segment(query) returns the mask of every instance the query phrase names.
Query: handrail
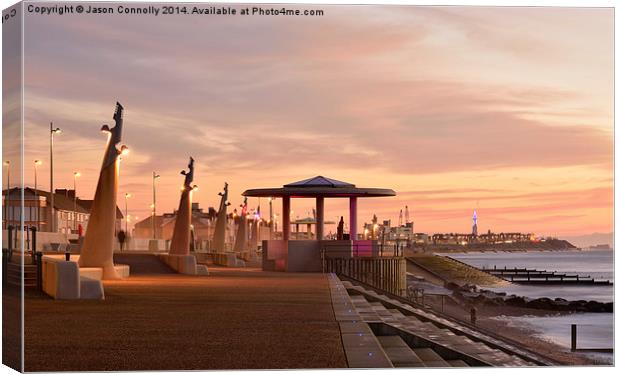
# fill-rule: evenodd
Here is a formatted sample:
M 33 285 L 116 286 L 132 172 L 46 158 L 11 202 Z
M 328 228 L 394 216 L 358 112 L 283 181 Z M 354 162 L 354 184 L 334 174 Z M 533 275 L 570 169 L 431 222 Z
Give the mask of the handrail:
M 334 273 L 342 275 L 365 282 L 369 282 L 380 288 L 393 293 L 403 294 L 406 290 L 406 262 L 404 257 L 353 257 L 349 256 L 339 257 L 328 257 L 324 247 L 321 251 L 322 273 Z

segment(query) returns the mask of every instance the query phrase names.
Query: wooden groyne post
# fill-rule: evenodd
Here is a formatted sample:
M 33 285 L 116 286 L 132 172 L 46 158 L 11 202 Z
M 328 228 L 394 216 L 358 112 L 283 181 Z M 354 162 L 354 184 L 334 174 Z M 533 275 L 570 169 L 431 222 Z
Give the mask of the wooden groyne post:
M 571 351 L 574 352 L 577 350 L 577 325 L 575 324 L 571 324 Z

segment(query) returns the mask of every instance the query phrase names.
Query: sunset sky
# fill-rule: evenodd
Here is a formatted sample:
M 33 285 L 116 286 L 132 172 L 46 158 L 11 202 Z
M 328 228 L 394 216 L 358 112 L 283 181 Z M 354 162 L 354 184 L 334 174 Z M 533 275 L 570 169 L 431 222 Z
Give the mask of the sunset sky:
M 318 175 L 346 181 L 361 187 L 393 188 L 398 197 L 360 200 L 358 222 L 370 221 L 372 214 L 397 222 L 399 209 L 408 204 L 418 232 L 470 232 L 472 211 L 478 210 L 479 231 L 518 231 L 549 235 L 572 235 L 613 231 L 613 9 L 360 6 L 322 6 L 324 17 L 165 16 L 73 15 L 64 17 L 27 15 L 25 29 L 25 184 L 32 185 L 32 160 L 42 159 L 38 185 L 49 189 L 49 121 L 62 128 L 55 147 L 55 188 L 72 187 L 74 171 L 79 171 L 78 196 L 93 198 L 106 140 L 98 128 L 111 121 L 116 100 L 125 106 L 124 142 L 132 152 L 122 163 L 119 196 L 131 191 L 130 216 L 147 217 L 151 200 L 151 172 L 158 171 L 158 213 L 175 210 L 183 178 L 180 174 L 191 154 L 196 160 L 195 182 L 200 188 L 193 198 L 205 208 L 219 204 L 218 193 L 226 180 L 229 184 L 232 207 L 240 205 L 244 189 L 276 186 Z M 347 217 L 346 200 L 326 201 L 326 218 Z M 293 215 L 303 217 L 312 210 L 313 200 L 292 200 Z M 267 212 L 267 201 L 262 201 L 262 211 Z

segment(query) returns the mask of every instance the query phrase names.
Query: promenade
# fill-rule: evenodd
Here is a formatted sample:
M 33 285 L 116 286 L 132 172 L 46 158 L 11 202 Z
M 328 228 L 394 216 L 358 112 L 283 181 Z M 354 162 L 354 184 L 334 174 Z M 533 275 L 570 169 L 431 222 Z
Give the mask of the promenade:
M 338 325 L 334 317 L 327 278 L 325 274 L 263 272 L 256 269 L 227 269 L 210 267 L 211 275 L 204 277 L 183 276 L 176 274 L 136 274 L 123 281 L 105 281 L 106 300 L 102 301 L 55 301 L 44 296 L 27 296 L 25 303 L 25 327 L 26 371 L 173 370 L 211 369 L 314 368 L 347 368 Z

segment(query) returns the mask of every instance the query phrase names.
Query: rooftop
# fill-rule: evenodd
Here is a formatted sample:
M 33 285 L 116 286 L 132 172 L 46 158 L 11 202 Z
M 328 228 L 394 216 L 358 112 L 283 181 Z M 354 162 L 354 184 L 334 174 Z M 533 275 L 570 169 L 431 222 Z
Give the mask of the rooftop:
M 251 197 L 292 197 L 296 198 L 313 197 L 325 197 L 329 198 L 348 197 L 376 197 L 395 196 L 396 194 L 392 189 L 376 188 L 360 188 L 351 183 L 345 182 L 322 176 L 317 176 L 308 179 L 286 184 L 281 187 L 270 188 L 250 189 L 247 190 L 241 195 Z

